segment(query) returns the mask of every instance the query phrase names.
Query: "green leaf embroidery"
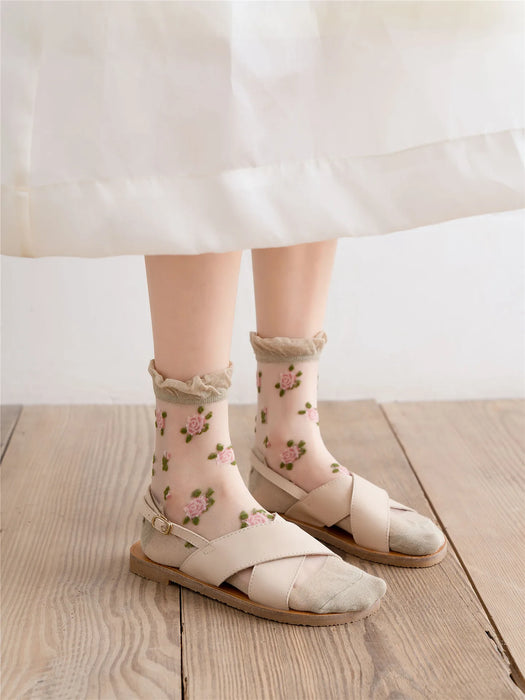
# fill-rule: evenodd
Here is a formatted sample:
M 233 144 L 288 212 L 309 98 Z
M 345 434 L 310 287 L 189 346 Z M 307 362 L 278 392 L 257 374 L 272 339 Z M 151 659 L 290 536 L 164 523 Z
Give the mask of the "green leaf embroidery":
M 197 408 L 199 414 L 203 412 L 204 411 L 204 407 L 203 406 L 199 406 L 198 409 Z
M 290 441 L 286 441 L 288 442 L 286 443 L 288 447 L 292 446 L 294 444 L 293 440 L 288 440 Z
M 185 524 L 190 520 L 189 516 L 186 516 L 183 520 L 183 524 Z
M 215 453 L 211 453 L 208 457 L 209 460 L 217 458 L 217 454 Z
M 239 516 L 241 520 L 244 520 L 248 518 L 248 513 L 246 511 L 242 511 Z
M 194 525 L 198 525 L 199 521 L 199 517 L 198 516 L 193 518 L 192 517 L 192 522 Z
M 310 402 L 306 402 L 305 406 L 309 409 L 312 408 L 312 404 Z

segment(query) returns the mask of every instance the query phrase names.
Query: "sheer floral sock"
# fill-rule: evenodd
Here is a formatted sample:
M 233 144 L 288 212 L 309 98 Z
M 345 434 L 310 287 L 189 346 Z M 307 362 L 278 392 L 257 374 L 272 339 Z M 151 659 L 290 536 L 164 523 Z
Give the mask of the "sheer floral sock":
M 232 531 L 244 523 L 264 519 L 266 513 L 248 491 L 238 469 L 229 431 L 227 390 L 231 380 L 232 364 L 226 369 L 194 377 L 188 382 L 164 379 L 156 370 L 152 361 L 149 370 L 156 382 L 165 384 L 161 389 L 156 385 L 155 427 L 156 431 L 155 448 L 152 460 L 151 490 L 158 502 L 162 503 L 167 518 L 197 532 L 209 540 Z
M 349 470 L 340 465 L 325 445 L 321 435 L 317 405 L 318 367 L 320 354 L 327 340 L 325 332 L 321 331 L 311 339 L 277 338 L 262 338 L 254 332 L 250 332 L 250 339 L 257 358 L 256 381 L 257 391 L 257 413 L 255 419 L 255 444 L 265 456 L 269 466 L 308 492 Z
M 240 528 L 244 528 L 273 519 L 274 515 L 263 508 L 250 492 L 239 472 L 229 432 L 227 391 L 231 383 L 232 362 L 227 368 L 201 375 L 197 375 L 186 381 L 162 377 L 151 360 L 148 370 L 152 377 L 156 401 L 154 421 L 156 433 L 152 467 L 151 491 L 168 519 L 200 534 L 207 539 L 213 539 Z M 381 579 L 370 576 L 341 560 L 337 566 L 339 579 L 334 575 L 332 593 L 342 611 L 356 605 L 364 607 L 384 593 L 384 584 Z M 304 562 L 294 585 L 293 605 L 305 610 L 312 605 L 312 595 L 307 586 L 307 579 L 325 564 L 327 557 L 323 555 L 310 555 Z M 251 572 L 251 567 L 235 574 L 227 581 L 247 594 Z M 320 605 L 325 605 L 331 582 L 327 580 L 323 597 L 316 602 Z M 340 596 L 345 578 L 347 591 Z M 189 550 L 193 547 L 190 543 L 185 543 Z
M 255 436 L 254 445 L 265 458 L 270 467 L 308 492 L 327 482 L 350 472 L 327 448 L 321 436 L 319 414 L 317 408 L 318 372 L 319 358 L 327 339 L 326 332 L 320 331 L 311 338 L 294 338 L 281 336 L 264 338 L 251 331 L 250 339 L 256 358 L 257 413 L 255 417 Z M 443 534 L 430 519 L 415 512 L 402 512 L 391 509 L 390 546 L 393 550 L 409 554 L 422 554 L 434 552 L 444 541 Z

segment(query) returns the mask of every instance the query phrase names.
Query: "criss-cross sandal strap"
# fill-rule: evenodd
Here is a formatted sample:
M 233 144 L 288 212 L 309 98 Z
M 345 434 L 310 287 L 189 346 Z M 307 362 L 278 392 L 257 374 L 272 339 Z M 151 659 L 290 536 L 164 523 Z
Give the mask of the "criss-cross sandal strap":
M 254 453 L 256 458 L 252 464 L 256 470 L 278 487 L 297 498 L 296 502 L 285 511 L 284 515 L 297 521 L 320 527 L 331 527 L 350 515 L 353 540 L 360 546 L 382 552 L 389 552 L 390 507 L 395 507 L 404 510 L 413 510 L 389 498 L 387 491 L 354 473 L 344 474 L 308 492 L 303 491 L 293 484 L 293 491 L 302 493 L 292 493 L 290 482 L 267 465 Z
M 284 558 L 310 554 L 318 554 L 333 555 L 334 553 L 327 547 L 313 538 L 299 527 L 275 514 L 274 519 L 262 524 L 239 529 L 210 541 L 207 546 L 199 548 L 186 559 L 179 568 L 184 572 L 218 586 L 233 574 L 255 565 Z
M 389 552 L 390 502 L 388 492 L 356 474 L 345 474 L 318 487 L 310 492 L 302 499 L 294 504 L 286 511 L 285 515 L 296 520 L 319 526 L 332 526 L 349 515 L 354 541 L 361 546 L 383 552 Z
M 367 548 L 382 552 L 389 552 L 390 508 L 390 501 L 387 491 L 379 487 L 367 480 L 355 474 L 352 474 L 353 484 L 350 506 L 350 519 L 353 537 L 356 543 Z
M 288 599 L 301 565 L 308 554 L 338 555 L 296 525 L 274 513 L 274 519 L 262 524 L 242 528 L 210 541 L 191 530 L 168 520 L 157 505 L 149 487 L 143 501 L 141 512 L 157 531 L 165 535 L 173 535 L 192 543 L 196 549 L 178 566 L 179 570 L 209 584 L 218 586 L 232 575 L 246 568 L 253 567 L 247 596 L 254 602 L 281 609 L 289 609 Z

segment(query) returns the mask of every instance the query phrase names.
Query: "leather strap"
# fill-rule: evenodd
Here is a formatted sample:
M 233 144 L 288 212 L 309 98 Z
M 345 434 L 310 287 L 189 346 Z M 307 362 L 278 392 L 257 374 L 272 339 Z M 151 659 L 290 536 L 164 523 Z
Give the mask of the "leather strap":
M 155 500 L 151 492 L 151 485 L 144 498 L 141 510 L 142 514 L 152 525 L 156 530 L 162 534 L 167 534 L 174 535 L 181 538 L 197 547 L 202 547 L 208 544 L 209 540 L 190 530 L 178 524 L 169 521 L 156 504 Z
M 388 492 L 356 474 L 352 474 L 353 480 L 353 486 L 350 507 L 350 515 L 352 534 L 355 541 L 362 546 L 382 552 L 389 552 L 390 503 Z
M 261 604 L 281 609 L 289 609 L 289 597 L 300 568 L 307 555 L 301 555 L 267 562 L 255 565 L 252 570 L 248 591 L 248 595 L 250 599 Z
M 180 566 L 180 570 L 208 583 L 218 586 L 230 576 L 241 570 L 267 561 L 306 554 L 320 554 L 337 556 L 334 552 L 313 538 L 298 526 L 285 520 L 276 514 L 274 520 L 258 525 L 241 528 L 209 542 L 207 546 L 200 548 L 191 554 Z
M 291 506 L 284 514 L 294 519 L 303 521 L 316 526 L 331 526 L 348 515 L 350 507 L 350 501 L 352 489 L 352 478 L 343 473 L 340 477 L 329 481 L 306 494 L 304 498 Z
M 245 568 L 253 567 L 248 590 L 248 597 L 255 602 L 280 609 L 289 609 L 288 600 L 296 578 L 306 555 L 319 554 L 338 556 L 327 547 L 309 535 L 299 527 L 276 514 L 274 519 L 263 524 L 242 528 L 210 541 L 190 530 L 167 519 L 160 509 L 151 491 L 151 485 L 143 499 L 142 513 L 157 531 L 179 537 L 193 544 L 197 548 L 177 567 L 182 571 L 213 585 L 219 585 L 233 574 Z
M 389 552 L 390 507 L 407 511 L 413 511 L 413 509 L 390 498 L 385 490 L 354 473 L 335 478 L 308 493 L 269 467 L 258 450 L 252 448 L 251 463 L 254 469 L 270 482 L 296 499 L 295 503 L 286 510 L 285 515 L 299 521 L 320 527 L 333 525 L 350 516 L 352 536 L 357 544 L 378 551 Z
M 279 488 L 298 500 L 302 499 L 309 494 L 304 490 L 272 469 L 266 464 L 264 459 L 256 449 L 257 448 L 252 448 L 251 460 L 250 461 L 251 466 L 265 478 Z

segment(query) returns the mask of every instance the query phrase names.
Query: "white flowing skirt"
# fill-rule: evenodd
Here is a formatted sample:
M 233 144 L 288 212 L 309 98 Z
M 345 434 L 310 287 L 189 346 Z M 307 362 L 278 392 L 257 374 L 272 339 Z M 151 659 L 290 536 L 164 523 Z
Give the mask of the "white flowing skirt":
M 191 254 L 290 245 L 333 238 L 384 234 L 464 217 L 525 207 L 524 168 L 523 3 L 513 2 L 321 2 L 3 2 L 2 7 L 2 254 L 24 257 L 59 256 L 97 257 L 130 254 Z

